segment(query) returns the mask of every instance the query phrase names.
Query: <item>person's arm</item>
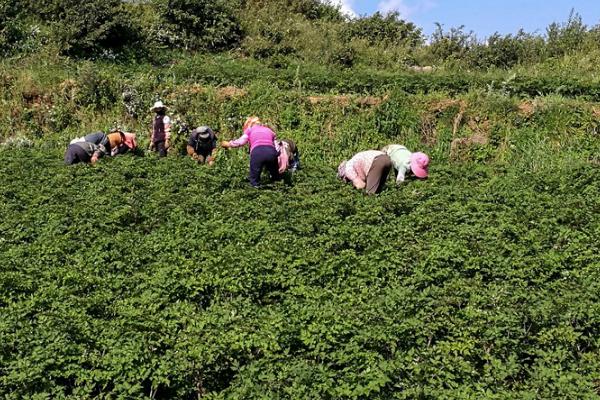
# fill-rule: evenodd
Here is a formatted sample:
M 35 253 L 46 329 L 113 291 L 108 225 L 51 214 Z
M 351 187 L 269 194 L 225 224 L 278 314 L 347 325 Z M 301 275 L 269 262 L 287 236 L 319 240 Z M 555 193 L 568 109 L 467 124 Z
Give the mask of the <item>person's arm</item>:
M 367 183 L 359 178 L 358 178 L 352 181 L 353 185 L 356 189 L 364 189 Z
M 164 128 L 165 136 L 165 147 L 168 148 L 170 147 L 171 127 L 171 122 L 170 117 L 166 116 L 163 119 Z
M 402 167 L 397 170 L 396 184 L 399 185 L 403 183 L 405 179 L 405 176 L 406 170 Z
M 155 145 L 154 144 L 154 128 L 152 127 L 150 131 L 149 140 L 150 146 L 150 150 L 154 150 Z
M 358 189 L 362 189 L 366 186 L 366 182 L 359 178 L 358 174 L 356 172 L 357 163 L 355 159 L 352 159 L 347 162 L 346 167 L 346 172 L 345 177 L 352 182 L 353 186 Z
M 211 166 L 214 164 L 218 150 L 219 149 L 215 147 L 211 152 L 211 153 L 207 158 L 207 163 L 210 167 Z
M 243 146 L 247 144 L 249 140 L 249 137 L 245 132 L 242 136 L 235 140 L 222 142 L 222 146 L 228 148 L 235 148 Z
M 218 150 L 218 139 L 216 133 L 213 132 L 212 141 L 212 149 L 211 153 L 207 158 L 207 162 L 209 166 L 213 165 L 215 161 Z
M 191 156 L 192 159 L 197 160 L 198 158 L 198 156 L 195 151 L 193 147 L 189 144 L 187 144 L 186 149 L 188 155 Z
M 91 163 L 93 164 L 99 160 L 99 158 L 103 157 L 104 156 L 108 153 L 106 147 L 103 145 L 98 145 L 95 150 L 91 158 Z

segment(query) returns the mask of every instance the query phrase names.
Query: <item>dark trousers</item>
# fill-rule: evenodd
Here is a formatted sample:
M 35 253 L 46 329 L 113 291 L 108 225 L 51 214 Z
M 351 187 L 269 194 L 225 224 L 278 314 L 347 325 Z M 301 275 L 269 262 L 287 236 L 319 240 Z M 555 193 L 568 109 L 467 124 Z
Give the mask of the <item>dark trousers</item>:
M 373 194 L 380 193 L 384 186 L 389 173 L 392 168 L 392 161 L 388 155 L 380 155 L 375 158 L 369 171 L 366 178 L 366 185 L 365 189 L 368 194 Z
M 154 142 L 154 147 L 155 149 L 158 153 L 160 157 L 165 157 L 167 154 L 167 152 L 164 139 L 160 141 L 158 141 Z
M 64 161 L 66 165 L 72 165 L 81 162 L 87 163 L 91 161 L 91 156 L 81 147 L 75 144 L 70 144 L 65 152 Z
M 260 176 L 264 166 L 269 172 L 272 180 L 276 180 L 280 179 L 278 168 L 278 154 L 275 148 L 271 146 L 258 146 L 251 151 L 250 158 L 250 174 L 249 179 L 252 186 L 257 187 L 260 185 Z

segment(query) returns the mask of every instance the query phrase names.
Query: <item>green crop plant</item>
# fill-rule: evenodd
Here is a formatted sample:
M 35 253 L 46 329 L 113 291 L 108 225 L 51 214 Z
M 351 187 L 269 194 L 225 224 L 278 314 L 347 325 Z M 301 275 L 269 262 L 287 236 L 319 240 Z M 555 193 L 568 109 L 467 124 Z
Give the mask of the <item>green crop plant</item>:
M 152 61 L 74 60 L 46 51 L 0 60 L 0 209 L 0 398 L 152 398 L 156 399 L 293 398 L 368 399 L 457 398 L 598 398 L 600 394 L 600 264 L 599 83 L 596 75 L 553 72 L 551 64 L 490 71 L 438 68 L 427 74 L 360 65 L 361 43 L 353 42 L 359 64 L 346 68 L 287 57 L 262 62 L 230 53 L 211 55 L 157 49 Z M 237 137 L 248 115 L 258 115 L 282 137 L 296 140 L 304 168 L 283 182 L 266 183 L 260 191 L 248 187 L 248 152 L 219 150 L 214 167 L 201 166 L 183 154 L 188 134 L 179 128 L 209 124 L 223 140 Z M 431 155 L 430 177 L 396 186 L 391 176 L 380 196 L 366 196 L 336 178 L 337 163 L 361 150 L 380 148 L 396 142 Z M 63 166 L 62 156 L 70 139 L 114 126 L 138 133 L 138 152 L 101 160 L 95 165 Z M 172 152 L 163 160 L 146 151 L 152 118 L 149 108 L 156 99 L 166 103 L 174 123 Z M 300 15 L 329 14 L 321 29 L 337 22 L 332 9 L 308 2 L 288 2 L 301 29 Z
M 482 393 L 498 397 L 595 397 L 599 368 L 597 335 L 598 301 L 598 175 L 595 167 L 582 161 L 542 171 L 469 163 L 460 167 L 440 161 L 433 165 L 430 180 L 389 188 L 378 197 L 365 197 L 336 179 L 333 167 L 312 157 L 290 186 L 279 184 L 252 192 L 243 180 L 248 157 L 241 153 L 225 153 L 213 169 L 199 167 L 189 159 L 124 156 L 89 166 L 63 167 L 59 151 L 13 150 L 2 151 L 0 246 L 1 365 L 0 386 L 5 397 L 100 397 L 211 398 L 240 397 L 349 398 L 476 397 Z

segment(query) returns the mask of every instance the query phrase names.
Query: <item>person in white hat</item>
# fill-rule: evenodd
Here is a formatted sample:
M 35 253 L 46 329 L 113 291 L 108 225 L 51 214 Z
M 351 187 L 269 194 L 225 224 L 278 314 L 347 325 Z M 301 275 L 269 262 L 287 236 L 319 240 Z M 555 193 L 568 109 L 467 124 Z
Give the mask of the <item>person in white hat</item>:
M 156 101 L 150 110 L 156 113 L 156 114 L 153 120 L 151 139 L 151 150 L 157 151 L 160 157 L 163 157 L 167 155 L 167 150 L 169 147 L 169 143 L 171 127 L 171 122 L 170 117 L 166 115 L 167 107 L 160 101 Z

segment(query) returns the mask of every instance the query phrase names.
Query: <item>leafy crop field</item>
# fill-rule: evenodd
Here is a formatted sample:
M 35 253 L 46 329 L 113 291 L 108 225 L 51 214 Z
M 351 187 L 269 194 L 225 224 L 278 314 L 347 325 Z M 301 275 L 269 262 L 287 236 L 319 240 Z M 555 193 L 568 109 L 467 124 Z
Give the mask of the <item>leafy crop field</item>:
M 279 69 L 248 61 L 192 55 L 167 66 L 109 64 L 53 58 L 41 63 L 34 57 L 0 63 L 0 103 L 9 111 L 0 115 L 0 397 L 9 399 L 100 398 L 211 399 L 234 398 L 379 399 L 448 398 L 600 398 L 600 139 L 600 107 L 595 76 L 585 75 L 575 81 L 560 76 L 436 71 L 428 76 L 352 70 L 334 72 L 316 67 Z M 243 151 L 220 152 L 214 168 L 203 168 L 179 154 L 187 138 L 176 130 L 183 124 L 209 124 L 225 140 L 238 135 L 244 117 L 258 114 L 284 137 L 298 142 L 304 168 L 290 180 L 253 191 L 246 182 L 248 155 Z M 165 101 L 175 122 L 174 151 L 165 160 L 143 153 L 101 160 L 95 167 L 62 165 L 64 147 L 72 137 L 118 125 L 138 133 L 141 146 L 145 148 L 150 117 L 147 108 L 158 97 Z M 388 187 L 380 196 L 368 197 L 335 179 L 337 163 L 356 151 L 399 143 L 432 156 L 430 179 Z
M 214 169 L 200 168 L 189 159 L 122 156 L 93 166 L 63 167 L 60 151 L 35 149 L 0 152 L 0 391 L 5 398 L 449 398 L 598 398 L 600 389 L 600 176 L 596 165 L 582 160 L 536 171 L 498 164 L 434 162 L 430 179 L 389 188 L 378 197 L 366 197 L 336 180 L 333 166 L 323 162 L 306 163 L 290 184 L 280 183 L 252 191 L 243 180 L 248 158 L 243 152 L 223 154 Z
M 87 0 L 0 0 L 0 341 L 0 399 L 503 399 L 600 399 L 600 25 L 586 26 L 574 9 L 565 23 L 552 23 L 544 30 L 479 38 L 463 26 L 446 30 L 441 26 L 429 37 L 398 13 L 347 18 L 333 5 L 319 0 Z M 199 166 L 185 155 L 186 128 L 209 124 L 223 141 L 237 137 L 247 116 L 257 115 L 283 138 L 293 139 L 299 146 L 303 168 L 290 179 L 253 190 L 247 184 L 248 152 L 220 150 L 214 168 Z M 389 186 L 378 196 L 369 197 L 336 179 L 336 165 L 356 152 L 393 143 L 431 156 L 430 179 Z M 63 166 L 63 151 L 72 138 L 113 127 L 138 133 L 138 152 L 102 160 L 94 166 Z M 172 150 L 164 160 L 147 153 L 150 105 L 163 100 L 173 121 Z

